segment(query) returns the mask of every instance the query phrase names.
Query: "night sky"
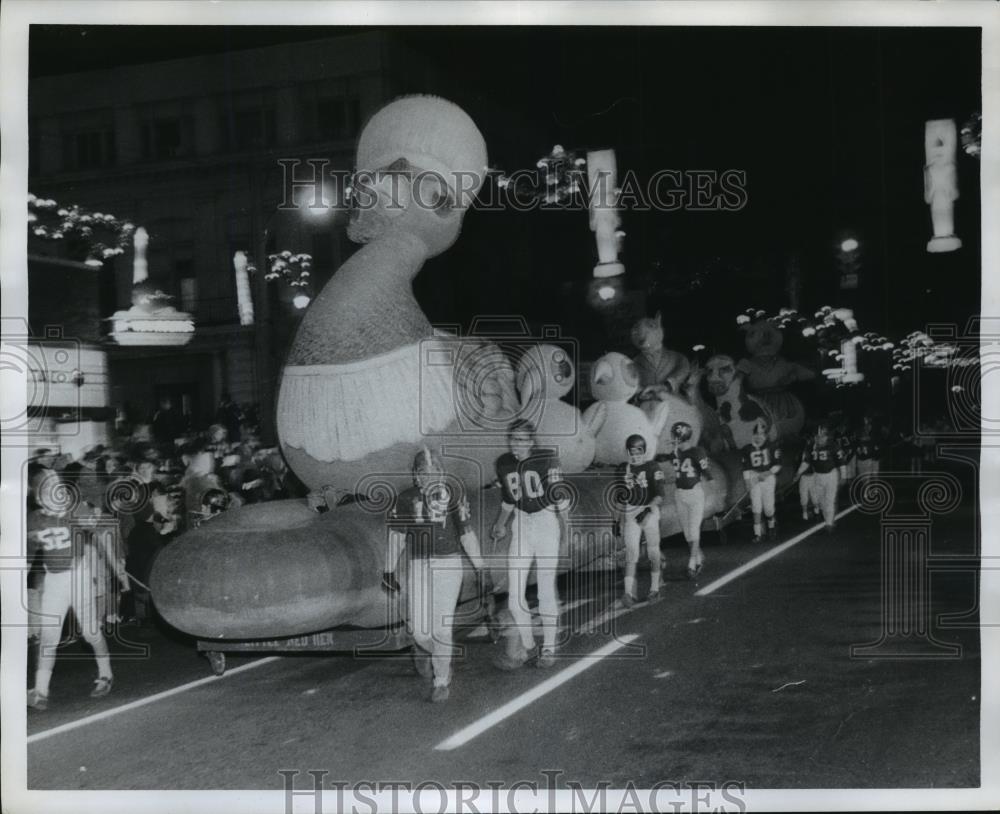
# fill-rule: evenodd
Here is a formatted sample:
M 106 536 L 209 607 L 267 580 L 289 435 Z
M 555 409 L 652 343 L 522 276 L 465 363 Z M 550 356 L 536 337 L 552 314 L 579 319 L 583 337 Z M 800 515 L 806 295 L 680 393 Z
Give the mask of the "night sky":
M 507 171 L 532 167 L 556 142 L 570 148 L 615 148 L 620 170 L 645 180 L 659 170 L 743 170 L 747 177 L 747 205 L 739 212 L 626 212 L 624 256 L 631 284 L 649 289 L 649 311 L 661 306 L 677 345 L 701 341 L 722 347 L 734 338 L 735 314 L 750 305 L 773 308 L 785 305 L 784 274 L 789 261 L 803 269 L 803 308 L 844 304 L 837 290 L 836 246 L 847 233 L 861 241 L 862 286 L 853 302 L 863 319 L 862 328 L 903 334 L 930 321 L 965 322 L 979 306 L 979 162 L 958 150 L 960 199 L 956 204 L 956 228 L 965 246 L 951 255 L 929 255 L 924 248 L 933 231 L 923 198 L 924 120 L 955 117 L 960 127 L 981 105 L 981 36 L 978 29 L 772 28 L 440 28 L 394 29 L 395 34 L 444 77 L 438 86 L 412 89 L 440 93 L 463 105 L 484 131 L 493 165 Z M 431 318 L 449 321 L 477 313 L 520 312 L 534 324 L 585 311 L 577 293 L 588 282 L 596 250 L 583 212 L 539 211 L 528 213 L 469 213 L 461 240 L 448 254 L 430 262 L 415 287 Z M 346 29 L 314 27 L 32 27 L 30 47 L 33 77 L 337 35 Z

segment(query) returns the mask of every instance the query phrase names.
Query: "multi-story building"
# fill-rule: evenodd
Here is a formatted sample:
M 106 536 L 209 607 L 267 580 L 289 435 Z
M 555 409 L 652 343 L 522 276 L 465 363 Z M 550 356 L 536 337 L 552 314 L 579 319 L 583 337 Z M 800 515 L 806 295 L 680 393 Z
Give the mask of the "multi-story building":
M 351 250 L 340 230 L 321 217 L 313 220 L 275 208 L 284 199 L 282 159 L 327 159 L 331 169 L 350 171 L 359 126 L 385 100 L 401 93 L 432 90 L 428 68 L 387 32 L 362 32 L 333 37 L 104 70 L 34 78 L 29 91 L 30 191 L 64 203 L 110 213 L 145 227 L 149 234 L 148 263 L 151 283 L 175 298 L 175 307 L 193 314 L 197 328 L 193 340 L 183 348 L 107 347 L 112 407 L 127 407 L 133 421 L 147 417 L 163 397 L 169 397 L 199 425 L 210 420 L 222 393 L 228 391 L 237 402 L 261 403 L 265 423 L 285 348 L 297 322 L 289 287 L 256 285 L 256 326 L 240 326 L 232 256 L 241 249 L 260 262 L 266 252 L 285 249 L 313 254 L 312 284 L 314 295 Z M 131 305 L 132 268 L 127 254 L 103 271 L 115 277 L 112 311 Z

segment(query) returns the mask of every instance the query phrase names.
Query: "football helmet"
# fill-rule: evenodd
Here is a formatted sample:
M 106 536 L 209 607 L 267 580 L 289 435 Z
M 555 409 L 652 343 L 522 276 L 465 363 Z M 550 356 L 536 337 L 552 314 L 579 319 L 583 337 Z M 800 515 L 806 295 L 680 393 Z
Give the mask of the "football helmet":
M 682 442 L 690 440 L 693 434 L 693 430 L 690 424 L 686 422 L 675 422 L 671 429 L 671 434 L 675 441 Z

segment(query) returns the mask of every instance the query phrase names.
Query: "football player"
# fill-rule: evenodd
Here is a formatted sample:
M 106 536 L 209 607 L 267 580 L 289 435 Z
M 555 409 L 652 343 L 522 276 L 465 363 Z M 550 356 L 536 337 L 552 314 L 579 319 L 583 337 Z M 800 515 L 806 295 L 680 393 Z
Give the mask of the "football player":
M 839 473 L 841 486 L 847 486 L 857 473 L 857 468 L 854 433 L 847 419 L 843 418 L 838 424 L 835 433 L 835 441 L 840 451 Z
M 862 428 L 856 442 L 857 470 L 858 475 L 877 474 L 880 470 L 881 445 L 872 416 L 866 414 L 863 418 Z
M 820 515 L 820 510 L 816 500 L 814 478 L 814 471 L 811 461 L 807 461 L 804 468 L 796 475 L 798 486 L 801 510 L 803 520 L 808 522 L 813 515 Z M 813 435 L 806 435 L 805 447 L 809 447 L 813 442 Z
M 621 468 L 620 473 L 626 492 L 625 504 L 622 513 L 622 529 L 626 555 L 623 602 L 624 607 L 632 607 L 636 601 L 636 570 L 640 549 L 640 539 L 644 534 L 651 567 L 651 585 L 647 600 L 652 603 L 660 598 L 661 565 L 660 546 L 660 507 L 663 501 L 665 480 L 663 472 L 655 460 L 647 460 L 646 440 L 640 434 L 633 434 L 625 441 L 629 460 Z
M 508 428 L 509 452 L 497 458 L 496 471 L 502 494 L 500 510 L 492 530 L 493 539 L 500 540 L 506 533 L 508 520 L 513 517 L 508 557 L 508 608 L 520 635 L 523 650 L 513 657 L 505 656 L 498 664 L 502 669 L 515 669 L 535 658 L 537 667 L 546 668 L 554 665 L 559 618 L 559 603 L 556 585 L 561 526 L 557 513 L 565 511 L 568 501 L 558 495 L 558 485 L 562 479 L 561 464 L 555 451 L 535 447 L 535 425 L 526 419 L 517 419 Z M 542 623 L 543 639 L 540 653 L 535 645 L 530 614 L 525 595 L 530 569 L 535 564 L 539 614 Z
M 477 571 L 482 571 L 484 565 L 478 538 L 471 524 L 470 508 L 460 481 L 448 477 L 440 461 L 425 446 L 415 457 L 412 471 L 414 486 L 398 495 L 388 517 L 390 549 L 398 554 L 405 546 L 409 553 L 409 576 L 407 596 L 407 627 L 414 640 L 414 662 L 419 675 L 433 680 L 429 701 L 444 702 L 450 694 L 452 648 L 452 625 L 464 575 L 463 549 Z
M 770 428 L 766 419 L 758 418 L 752 426 L 751 443 L 741 450 L 743 477 L 750 495 L 753 517 L 754 543 L 763 542 L 762 512 L 767 522 L 767 540 L 776 540 L 775 501 L 776 476 L 781 469 L 780 450 L 774 442 L 767 440 Z
M 796 476 L 797 479 L 811 467 L 813 471 L 815 501 L 819 504 L 828 534 L 834 530 L 835 522 L 840 463 L 842 454 L 840 448 L 833 439 L 829 423 L 822 422 L 818 425 L 814 440 L 805 448 L 800 466 Z
M 33 689 L 28 692 L 27 706 L 39 710 L 47 710 L 50 683 L 63 624 L 71 606 L 84 638 L 93 650 L 98 668 L 98 677 L 90 695 L 94 698 L 104 697 L 111 691 L 113 680 L 109 651 L 102 632 L 102 622 L 97 605 L 96 586 L 105 576 L 98 570 L 116 562 L 116 575 L 123 592 L 130 588 L 123 562 L 115 557 L 113 536 L 109 534 L 93 534 L 98 512 L 82 502 L 78 514 L 72 513 L 73 496 L 65 491 L 73 487 L 65 485 L 54 471 L 41 479 L 35 490 L 39 508 L 29 513 L 27 520 L 28 559 L 39 551 L 45 572 L 40 608 L 41 615 L 45 618 L 41 630 L 39 657 Z
M 702 480 L 712 480 L 707 453 L 699 446 L 694 446 L 692 426 L 686 422 L 676 422 L 670 430 L 675 443 L 673 462 L 675 478 L 675 502 L 683 533 L 689 547 L 688 576 L 694 578 L 699 574 L 705 564 L 700 544 L 700 533 L 703 520 L 705 499 Z

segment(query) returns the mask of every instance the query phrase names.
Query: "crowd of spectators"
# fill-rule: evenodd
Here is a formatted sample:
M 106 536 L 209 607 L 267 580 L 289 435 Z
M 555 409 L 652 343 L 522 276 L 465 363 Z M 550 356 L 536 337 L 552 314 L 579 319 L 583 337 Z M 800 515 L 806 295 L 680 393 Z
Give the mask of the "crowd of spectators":
M 99 514 L 104 528 L 116 527 L 117 555 L 124 561 L 134 589 L 125 608 L 107 607 L 106 617 L 110 621 L 122 615 L 143 623 L 150 615 L 148 588 L 149 571 L 156 554 L 174 538 L 230 509 L 252 503 L 306 496 L 306 490 L 289 470 L 279 450 L 262 446 L 257 427 L 245 419 L 243 412 L 225 397 L 213 424 L 203 429 L 187 429 L 168 403 L 154 414 L 150 423 L 137 425 L 114 436 L 108 444 L 93 445 L 74 454 L 48 448 L 36 449 L 28 465 L 27 510 L 37 509 L 36 492 L 43 477 L 56 477 L 63 483 L 62 496 L 70 504 Z M 28 587 L 40 591 L 43 569 L 33 566 Z

